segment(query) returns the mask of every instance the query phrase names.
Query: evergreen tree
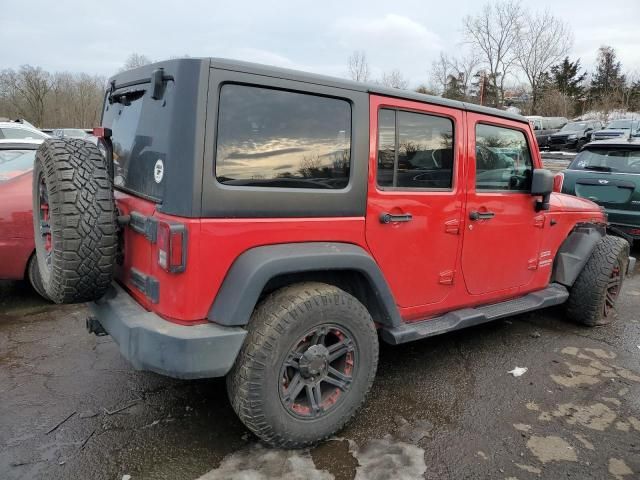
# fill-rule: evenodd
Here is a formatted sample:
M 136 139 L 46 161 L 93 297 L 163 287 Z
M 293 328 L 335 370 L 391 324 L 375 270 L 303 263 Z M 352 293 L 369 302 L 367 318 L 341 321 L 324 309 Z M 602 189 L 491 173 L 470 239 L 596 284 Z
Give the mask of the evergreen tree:
M 446 87 L 441 97 L 452 99 L 459 100 L 464 100 L 465 98 L 464 83 L 463 79 L 455 75 L 448 75 Z
M 615 51 L 612 47 L 606 46 L 602 46 L 599 50 L 597 67 L 592 79 L 590 89 L 591 96 L 595 98 L 600 99 L 611 94 L 625 85 L 626 80 L 624 75 L 621 72 L 621 62 L 617 60 L 617 56 Z
M 477 80 L 472 81 L 472 87 L 477 93 L 477 102 L 483 105 L 497 107 L 501 102 L 500 89 L 495 85 L 499 82 L 495 76 L 484 71 L 478 71 L 473 77 Z
M 561 93 L 572 99 L 579 99 L 584 93 L 584 82 L 587 76 L 587 72 L 580 73 L 580 58 L 573 62 L 569 61 L 569 57 L 565 57 L 565 59 L 560 63 L 551 67 L 551 74 L 549 79 L 554 87 Z

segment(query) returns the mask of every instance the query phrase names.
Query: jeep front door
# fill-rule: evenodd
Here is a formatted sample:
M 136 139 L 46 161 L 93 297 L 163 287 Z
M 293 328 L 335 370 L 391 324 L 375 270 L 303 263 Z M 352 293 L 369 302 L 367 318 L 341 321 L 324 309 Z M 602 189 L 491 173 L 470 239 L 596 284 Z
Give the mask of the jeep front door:
M 463 158 L 464 142 L 463 116 L 461 111 L 444 107 L 384 97 L 372 96 L 370 106 L 370 166 L 366 226 L 366 241 L 375 259 L 380 266 L 398 304 L 402 307 L 413 307 L 442 302 L 450 293 L 456 280 L 456 260 L 458 253 L 464 196 L 460 166 Z
M 514 121 L 501 120 L 498 124 L 494 118 L 468 112 L 468 158 L 469 174 L 467 178 L 466 226 L 463 239 L 462 268 L 465 283 L 470 294 L 477 295 L 523 287 L 533 280 L 537 268 L 539 247 L 545 216 L 535 210 L 536 198 L 530 195 L 533 164 L 530 146 L 535 144 L 525 124 Z

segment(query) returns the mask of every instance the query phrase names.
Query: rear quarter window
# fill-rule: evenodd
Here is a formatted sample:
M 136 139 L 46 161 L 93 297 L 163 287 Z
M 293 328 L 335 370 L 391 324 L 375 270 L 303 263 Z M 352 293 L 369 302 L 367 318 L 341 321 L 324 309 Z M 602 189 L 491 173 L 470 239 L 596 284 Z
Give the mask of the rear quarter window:
M 235 84 L 224 84 L 220 91 L 215 171 L 217 181 L 225 185 L 243 187 L 297 188 L 310 189 L 343 189 L 348 185 L 351 159 L 351 104 L 346 100 L 284 90 Z

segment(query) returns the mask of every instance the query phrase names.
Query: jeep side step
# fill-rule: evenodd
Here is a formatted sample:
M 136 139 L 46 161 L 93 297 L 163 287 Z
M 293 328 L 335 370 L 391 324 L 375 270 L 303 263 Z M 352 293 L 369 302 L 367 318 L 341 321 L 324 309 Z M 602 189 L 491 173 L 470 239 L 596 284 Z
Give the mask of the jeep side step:
M 466 308 L 450 312 L 441 316 L 417 322 L 410 323 L 391 328 L 383 328 L 382 337 L 385 342 L 395 345 L 429 337 L 468 327 L 482 324 L 493 320 L 564 303 L 569 295 L 568 290 L 560 284 L 554 283 L 546 288 L 509 301 L 472 308 Z

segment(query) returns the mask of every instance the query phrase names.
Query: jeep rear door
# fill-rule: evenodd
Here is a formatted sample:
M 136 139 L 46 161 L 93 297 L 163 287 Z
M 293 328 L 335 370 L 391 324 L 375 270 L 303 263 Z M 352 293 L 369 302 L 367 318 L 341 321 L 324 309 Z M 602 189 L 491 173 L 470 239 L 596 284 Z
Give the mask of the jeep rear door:
M 464 141 L 463 112 L 452 108 L 371 95 L 370 104 L 370 164 L 369 187 L 366 221 L 366 238 L 368 246 L 383 272 L 400 307 L 411 307 L 442 302 L 452 292 L 456 274 L 456 263 L 460 238 L 464 191 L 461 166 L 464 158 Z
M 469 112 L 467 116 L 468 132 L 468 164 L 466 215 L 467 226 L 464 231 L 462 254 L 462 269 L 468 292 L 473 295 L 477 295 L 522 288 L 533 280 L 537 269 L 540 242 L 546 216 L 535 210 L 536 198 L 530 194 L 534 158 L 531 146 L 536 145 L 528 124 Z

